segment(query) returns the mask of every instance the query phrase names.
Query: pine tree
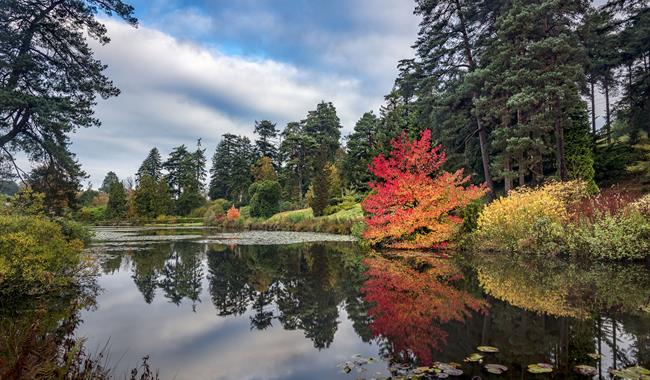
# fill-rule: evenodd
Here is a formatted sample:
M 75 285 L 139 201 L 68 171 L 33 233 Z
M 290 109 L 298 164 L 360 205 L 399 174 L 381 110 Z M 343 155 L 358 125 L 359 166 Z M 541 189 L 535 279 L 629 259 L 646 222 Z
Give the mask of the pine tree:
M 109 171 L 106 175 L 99 190 L 103 192 L 108 193 L 112 184 L 116 182 L 121 182 L 115 172 L 111 171 Z
M 330 186 L 330 173 L 327 169 L 328 163 L 327 159 L 328 155 L 327 149 L 325 146 L 321 146 L 318 154 L 316 160 L 314 160 L 314 176 L 312 181 L 313 197 L 309 205 L 312 209 L 315 217 L 324 215 L 325 208 L 329 205 L 331 191 Z
M 277 164 L 278 156 L 277 148 L 275 144 L 275 141 L 278 136 L 278 131 L 275 124 L 268 120 L 263 120 L 259 122 L 255 121 L 255 126 L 254 133 L 259 137 L 255 140 L 256 150 L 256 154 L 260 157 L 270 157 L 274 164 Z
M 501 151 L 500 163 L 507 190 L 511 187 L 511 179 L 518 175 L 520 184 L 524 184 L 527 176 L 531 175 L 534 182 L 540 182 L 545 175 L 544 162 L 550 152 L 555 158 L 555 167 L 559 178 L 563 180 L 568 177 L 567 171 L 564 130 L 573 123 L 567 114 L 581 104 L 580 93 L 584 80 L 582 56 L 575 30 L 575 19 L 585 12 L 585 5 L 583 1 L 538 0 L 534 1 L 514 1 L 497 23 L 498 37 L 490 47 L 487 67 L 476 74 L 484 80 L 485 89 L 490 91 L 486 103 L 492 111 L 492 115 L 500 121 L 500 128 L 495 134 L 495 142 Z
M 299 123 L 295 122 L 290 122 L 282 133 L 283 138 L 280 151 L 285 165 L 284 170 L 288 175 L 292 189 L 288 192 L 295 196 L 299 202 L 302 202 L 303 196 L 307 190 L 312 169 L 311 164 L 311 160 L 316 151 L 318 145 L 316 139 L 304 130 L 303 126 Z
M 152 148 L 148 155 L 141 165 L 136 174 L 136 182 L 140 182 L 142 176 L 147 175 L 151 177 L 157 182 L 162 176 L 162 160 L 159 152 L 157 148 Z
M 340 146 L 340 130 L 342 127 L 335 108 L 331 102 L 328 103 L 322 102 L 317 105 L 317 110 L 309 111 L 307 117 L 302 123 L 303 125 L 302 130 L 310 136 L 315 139 L 318 145 L 324 147 L 325 159 L 328 161 L 333 161 L 337 150 Z
M 106 217 L 110 219 L 121 219 L 126 217 L 127 211 L 127 194 L 123 184 L 119 181 L 115 182 L 112 182 L 108 193 L 109 194 L 109 198 L 106 210 Z
M 277 174 L 273 166 L 271 159 L 267 156 L 263 156 L 259 158 L 251 168 L 251 173 L 255 181 L 263 181 L 267 180 L 272 181 L 277 181 Z
M 372 158 L 378 154 L 378 147 L 377 136 L 380 132 L 380 122 L 375 114 L 371 111 L 365 113 L 357 122 L 352 133 L 347 137 L 347 155 L 343 164 L 343 173 L 346 186 L 357 189 L 364 190 L 368 190 L 368 185 L 371 180 L 371 175 L 368 168 Z
M 209 191 L 209 195 L 211 199 L 223 198 L 240 203 L 244 201 L 249 186 L 251 182 L 251 167 L 254 157 L 254 150 L 248 138 L 229 134 L 224 134 L 212 158 L 212 162 Z

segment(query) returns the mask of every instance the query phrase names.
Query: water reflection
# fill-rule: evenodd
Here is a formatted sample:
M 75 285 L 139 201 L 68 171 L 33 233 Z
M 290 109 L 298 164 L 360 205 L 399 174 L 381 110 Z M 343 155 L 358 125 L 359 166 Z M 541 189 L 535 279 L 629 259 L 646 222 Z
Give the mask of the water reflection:
M 99 311 L 84 314 L 86 322 L 79 332 L 101 345 L 110 336 L 113 347 L 128 347 L 128 355 L 138 358 L 148 353 L 165 374 L 179 378 L 229 378 L 352 379 L 391 375 L 392 363 L 427 365 L 435 361 L 460 362 L 480 345 L 494 345 L 501 351 L 487 357 L 486 361 L 509 366 L 508 376 L 526 378 L 526 365 L 545 361 L 557 367 L 551 378 L 580 378 L 571 370 L 575 364 L 597 365 L 601 378 L 608 378 L 608 369 L 635 365 L 650 367 L 650 272 L 644 265 L 587 264 L 478 256 L 468 260 L 436 258 L 429 255 L 394 256 L 370 254 L 351 243 L 319 243 L 276 246 L 231 246 L 185 241 L 140 246 L 130 246 L 104 253 L 101 262 L 104 274 L 100 281 L 106 290 L 99 298 Z M 335 366 L 356 353 L 384 358 L 366 373 L 341 373 Z M 462 364 L 466 375 L 485 377 L 486 373 L 476 364 Z M 589 356 L 594 353 L 602 355 L 596 360 Z

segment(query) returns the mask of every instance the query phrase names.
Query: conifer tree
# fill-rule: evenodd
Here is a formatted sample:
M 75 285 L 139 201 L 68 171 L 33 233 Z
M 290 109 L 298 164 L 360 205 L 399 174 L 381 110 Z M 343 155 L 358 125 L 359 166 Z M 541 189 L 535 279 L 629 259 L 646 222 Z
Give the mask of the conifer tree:
M 380 132 L 380 121 L 371 110 L 365 113 L 355 125 L 353 133 L 348 136 L 347 141 L 347 154 L 343 164 L 343 173 L 346 186 L 357 189 L 364 190 L 368 190 L 368 185 L 371 180 L 371 175 L 368 168 L 372 158 L 378 154 L 378 141 L 376 141 Z
M 148 175 L 157 181 L 162 177 L 162 160 L 159 152 L 157 148 L 152 148 L 148 155 L 142 163 L 136 174 L 136 182 L 140 182 L 142 175 Z
M 277 148 L 275 144 L 275 141 L 278 136 L 278 131 L 275 124 L 268 120 L 263 120 L 259 122 L 255 121 L 255 126 L 254 133 L 258 136 L 255 142 L 256 149 L 255 150 L 258 157 L 270 157 L 272 161 L 276 165 L 278 158 Z
M 109 194 L 108 205 L 107 203 L 106 214 L 107 218 L 112 219 L 121 219 L 126 217 L 127 211 L 127 194 L 124 185 L 119 181 L 115 182 L 112 182 L 108 193 Z

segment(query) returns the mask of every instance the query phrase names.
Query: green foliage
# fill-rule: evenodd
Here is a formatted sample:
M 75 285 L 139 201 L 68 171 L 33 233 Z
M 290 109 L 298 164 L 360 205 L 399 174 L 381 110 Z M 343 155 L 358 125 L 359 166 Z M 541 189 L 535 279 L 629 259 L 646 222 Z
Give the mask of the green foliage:
M 268 218 L 278 211 L 281 194 L 281 185 L 276 181 L 270 181 L 266 180 L 253 183 L 249 188 L 250 206 L 250 212 L 251 216 Z
M 633 147 L 624 143 L 616 142 L 608 145 L 598 145 L 595 150 L 595 159 L 594 166 L 596 174 L 596 181 L 600 184 L 607 184 L 624 179 L 629 175 L 627 168 L 635 163 L 639 157 L 638 152 Z
M 308 204 L 314 212 L 314 216 L 321 216 L 325 214 L 325 209 L 329 206 L 330 192 L 330 179 L 326 167 L 321 167 L 316 169 L 312 185 L 313 196 Z
M 290 122 L 282 133 L 283 140 L 280 149 L 280 154 L 285 163 L 286 183 L 287 192 L 295 199 L 301 201 L 309 183 L 309 179 L 313 170 L 311 161 L 317 150 L 318 143 L 315 137 L 306 131 L 303 124 L 295 122 Z
M 256 150 L 256 154 L 260 157 L 269 157 L 273 163 L 277 162 L 278 156 L 278 152 L 274 142 L 278 135 L 278 131 L 275 124 L 268 120 L 263 120 L 255 123 L 254 133 L 259 137 L 255 140 Z
M 573 255 L 599 259 L 616 260 L 637 260 L 647 258 L 650 254 L 650 219 L 634 209 L 629 211 L 615 214 L 607 213 L 598 217 L 595 221 L 591 222 L 584 221 L 574 224 L 568 229 L 567 248 Z
M 103 221 L 106 219 L 106 206 L 97 206 L 93 207 L 82 207 L 76 214 L 76 219 L 80 220 L 87 223 L 95 223 Z
M 153 177 L 148 174 L 143 174 L 140 178 L 138 186 L 133 194 L 135 211 L 137 216 L 147 218 L 154 218 L 160 215 L 165 215 L 171 213 L 173 209 L 173 201 L 166 181 L 162 178 L 157 181 Z
M 573 111 L 570 115 L 571 124 L 565 129 L 566 155 L 568 178 L 574 180 L 581 180 L 587 183 L 589 192 L 593 194 L 597 193 L 598 187 L 595 182 L 594 158 L 592 137 L 589 133 L 589 127 L 587 111 L 584 107 L 580 107 Z
M 247 137 L 238 136 L 231 134 L 224 134 L 216 149 L 212 159 L 212 166 L 210 170 L 209 198 L 213 199 L 224 198 L 237 203 L 241 203 L 245 201 L 246 192 L 251 182 L 251 177 L 250 168 L 254 161 L 254 155 L 253 148 L 250 141 Z
M 486 205 L 485 199 L 477 199 L 470 203 L 461 210 L 460 215 L 463 219 L 462 232 L 466 233 L 470 233 L 476 230 L 478 226 L 478 220 L 481 212 Z
M 356 122 L 353 133 L 348 136 L 347 141 L 347 155 L 343 164 L 343 175 L 346 186 L 362 190 L 368 190 L 368 184 L 372 178 L 368 168 L 373 157 L 377 155 L 377 147 L 379 143 L 377 135 L 379 133 L 380 119 L 371 111 L 366 113 Z
M 136 174 L 136 179 L 139 183 L 143 176 L 147 175 L 151 177 L 156 181 L 159 181 L 162 177 L 162 160 L 159 152 L 157 148 L 152 148 L 147 157 L 143 162 L 138 170 Z
M 71 234 L 69 238 L 65 236 L 60 225 L 38 216 L 0 215 L 0 292 L 4 296 L 13 294 L 30 295 L 50 291 L 60 286 L 65 286 L 70 284 L 81 263 L 82 241 L 73 237 L 83 237 L 78 226 L 74 226 L 70 223 L 66 224 L 67 232 Z
M 333 161 L 337 150 L 340 146 L 340 129 L 342 128 L 339 117 L 337 115 L 336 109 L 332 103 L 321 102 L 317 105 L 316 110 L 309 111 L 306 118 L 303 122 L 303 131 L 315 139 L 316 143 L 323 151 L 325 161 Z
M 182 216 L 186 216 L 190 214 L 192 210 L 201 206 L 206 202 L 205 198 L 201 194 L 196 191 L 184 191 L 176 201 L 176 214 Z
M 38 1 L 12 1 L 3 1 L 0 10 L 0 40 L 2 44 L 0 51 L 0 135 L 0 147 L 3 151 L 2 158 L 20 152 L 34 161 L 47 164 L 47 169 L 59 176 L 49 176 L 58 183 L 76 183 L 84 175 L 69 148 L 70 144 L 69 134 L 81 128 L 99 126 L 100 122 L 94 115 L 93 109 L 98 97 L 106 98 L 115 96 L 120 92 L 104 73 L 105 65 L 95 57 L 87 39 L 95 40 L 99 44 L 109 43 L 107 27 L 98 20 L 99 14 L 115 15 L 132 25 L 137 24 L 132 7 L 119 0 L 97 0 L 81 1 L 63 0 L 54 2 Z M 37 190 L 43 192 L 44 188 L 32 185 Z
M 103 192 L 108 193 L 110 190 L 111 185 L 114 183 L 120 182 L 119 178 L 118 177 L 115 172 L 111 171 L 109 171 L 106 175 L 99 190 Z
M 109 198 L 108 203 L 106 209 L 106 217 L 110 219 L 122 219 L 126 217 L 127 211 L 127 194 L 123 184 L 120 182 L 112 182 L 109 191 Z
M 225 199 L 218 199 L 211 201 L 207 202 L 204 206 L 196 209 L 192 211 L 191 216 L 199 217 L 203 217 L 205 223 L 210 224 L 223 221 L 224 218 L 229 208 L 233 206 L 232 202 Z

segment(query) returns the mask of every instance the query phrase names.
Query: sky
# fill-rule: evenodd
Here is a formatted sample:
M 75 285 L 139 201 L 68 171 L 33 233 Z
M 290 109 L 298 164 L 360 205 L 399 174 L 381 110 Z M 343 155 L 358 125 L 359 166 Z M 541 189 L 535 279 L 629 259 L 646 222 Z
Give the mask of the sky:
M 176 146 L 183 144 L 194 147 L 199 137 L 210 158 L 222 134 L 231 133 L 252 136 L 255 120 L 270 119 L 281 129 L 290 121 L 299 121 L 321 101 L 333 101 L 343 126 L 343 135 L 349 133 L 363 113 L 370 110 L 378 111 L 396 76 L 398 60 L 414 56 L 411 46 L 416 39 L 419 19 L 413 14 L 414 2 L 410 0 L 212 0 L 132 0 L 139 26 L 135 29 L 115 18 L 102 16 L 112 42 L 104 46 L 92 43 L 96 56 L 109 67 L 105 72 L 122 92 L 118 97 L 98 101 L 95 114 L 103 123 L 101 127 L 81 130 L 72 136 L 72 147 L 94 187 L 99 187 L 106 173 L 113 170 L 123 179 L 133 175 L 151 148 L 158 147 L 164 157 Z

